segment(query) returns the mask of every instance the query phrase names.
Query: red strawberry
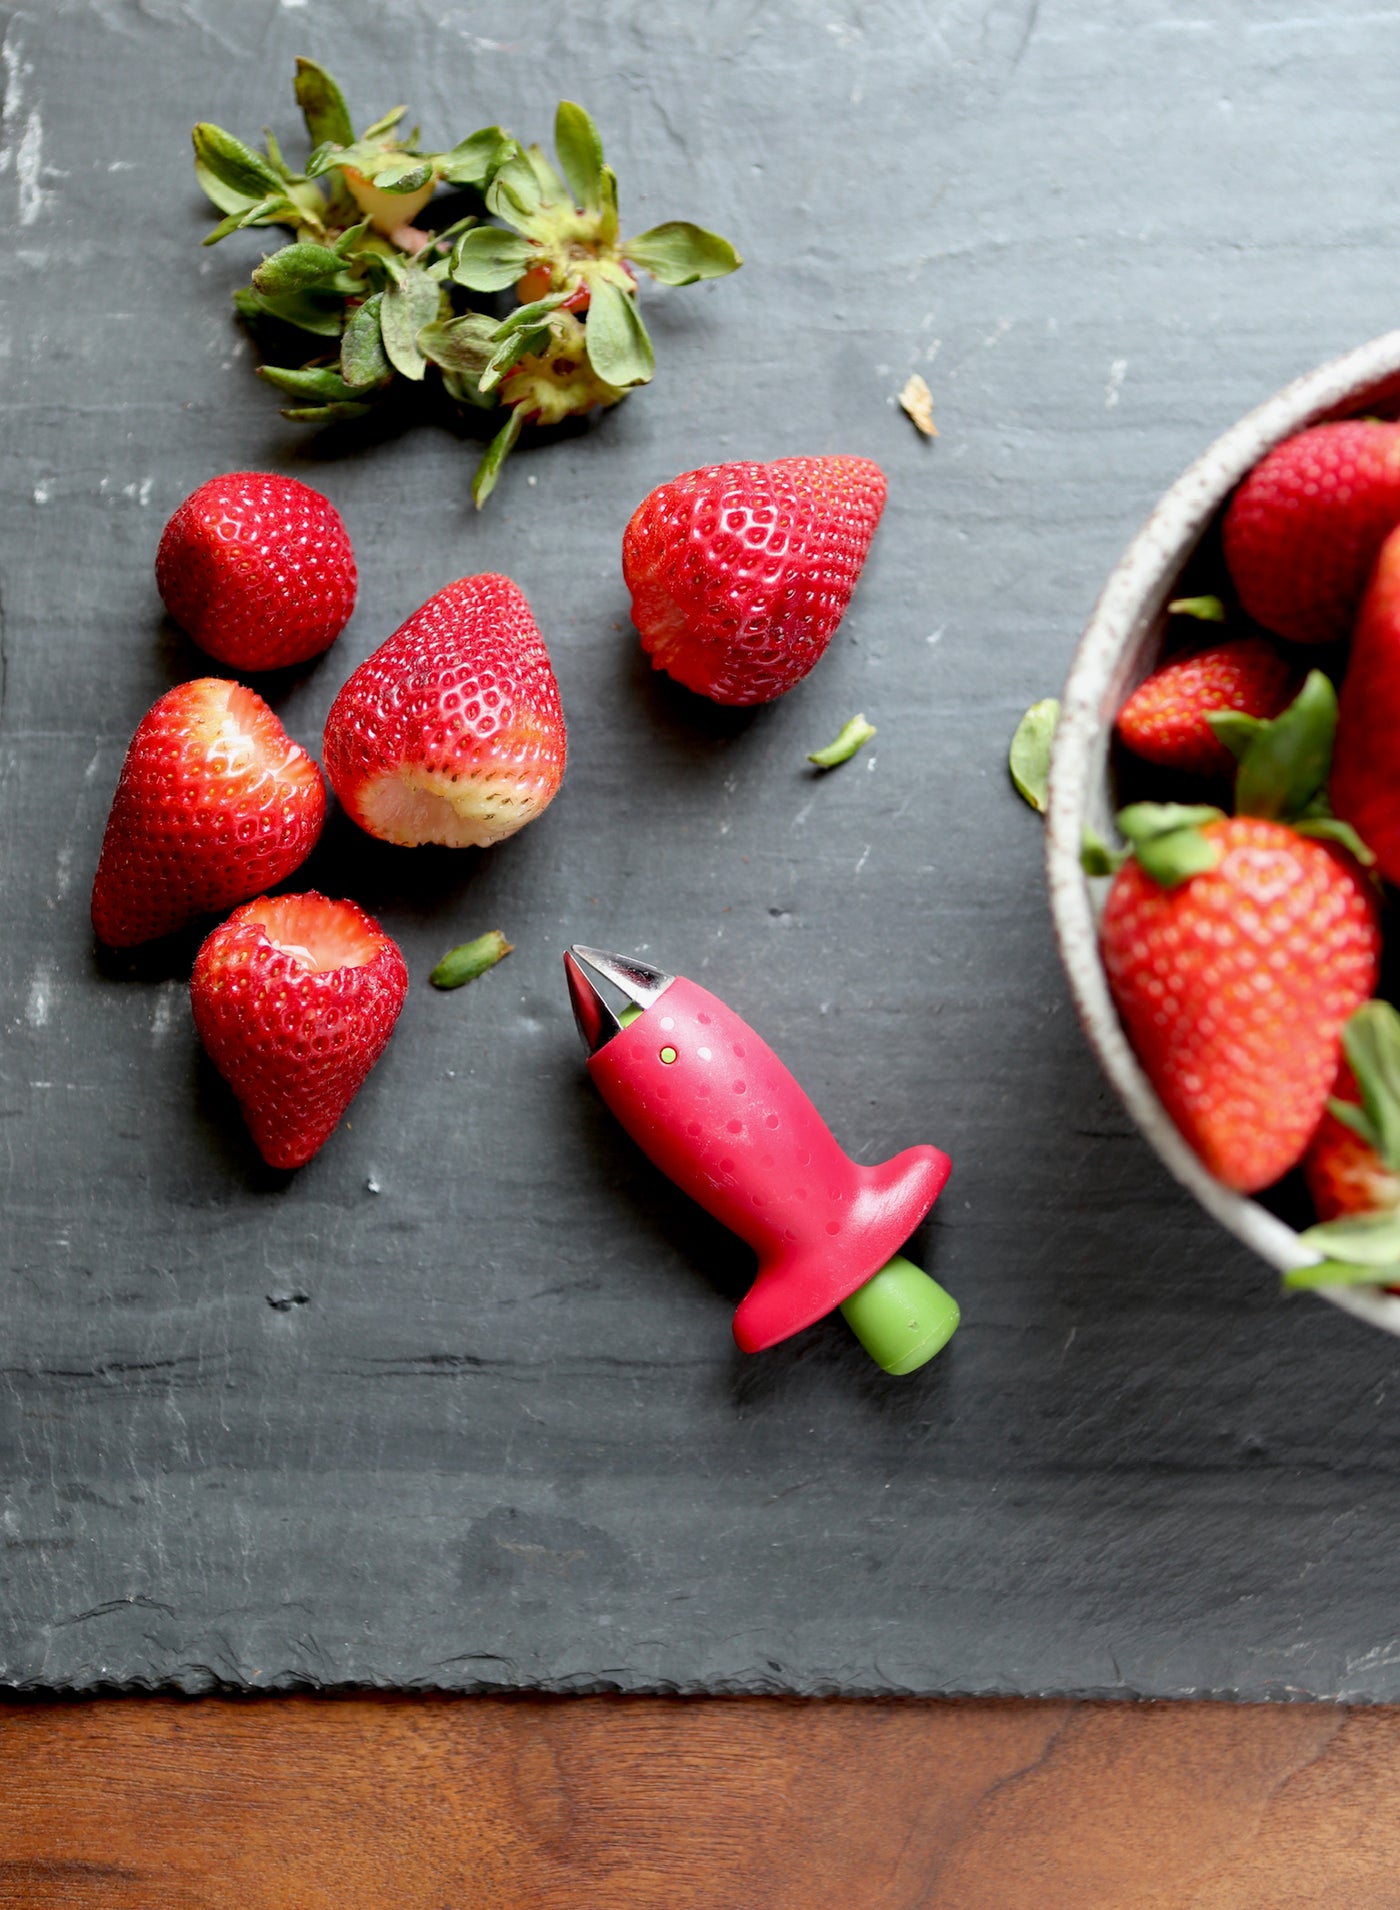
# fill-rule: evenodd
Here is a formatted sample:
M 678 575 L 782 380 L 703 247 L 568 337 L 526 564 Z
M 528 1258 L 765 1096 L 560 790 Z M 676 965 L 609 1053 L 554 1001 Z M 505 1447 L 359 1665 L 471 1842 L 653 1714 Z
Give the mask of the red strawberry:
M 1209 711 L 1233 710 L 1261 718 L 1273 718 L 1287 706 L 1297 688 L 1297 675 L 1272 644 L 1260 636 L 1244 636 L 1167 663 L 1144 681 L 1119 712 L 1116 727 L 1120 739 L 1135 754 L 1155 764 L 1204 776 L 1233 777 L 1237 759 L 1216 737 L 1205 718 Z
M 1400 1176 L 1387 1167 L 1375 1148 L 1329 1111 L 1325 1112 L 1303 1162 L 1304 1176 L 1319 1220 L 1328 1221 L 1356 1213 L 1392 1210 L 1400 1206 Z M 1344 1062 L 1332 1091 L 1335 1099 L 1359 1106 L 1360 1097 L 1353 1074 Z
M 342 631 L 355 604 L 357 577 L 352 547 L 341 517 L 326 498 L 299 481 L 271 474 L 239 472 L 211 479 L 186 498 L 167 523 L 156 558 L 156 581 L 169 615 L 211 656 L 237 668 L 255 672 L 301 662 L 324 651 Z
M 490 845 L 512 834 L 543 811 L 560 786 L 565 766 L 566 732 L 558 688 L 545 646 L 521 590 L 504 576 L 485 574 L 459 580 L 434 595 L 354 672 L 338 694 L 326 721 L 324 751 L 327 773 L 348 814 L 371 834 L 397 844 Z
M 687 687 L 723 704 L 746 705 L 770 701 L 793 687 L 821 657 L 845 612 L 885 505 L 886 481 L 879 467 L 866 458 L 822 456 L 709 466 L 683 475 L 653 491 L 634 512 L 623 537 L 623 573 L 632 595 L 632 617 L 653 663 Z
M 1226 513 L 1223 532 L 1225 559 L 1243 608 L 1253 619 L 1278 635 L 1302 643 L 1323 643 L 1347 638 L 1381 542 L 1400 522 L 1400 424 L 1351 420 L 1312 427 L 1283 442 L 1263 457 L 1238 488 Z
M 1373 889 L 1351 858 L 1331 843 L 1304 836 L 1281 822 L 1242 816 L 1209 821 L 1189 832 L 1201 850 L 1186 863 L 1196 871 L 1165 887 L 1136 860 L 1126 861 L 1114 880 L 1101 923 L 1101 946 L 1111 990 L 1133 1047 L 1174 1122 L 1211 1171 L 1237 1191 L 1253 1192 L 1271 1184 L 1298 1162 L 1318 1124 L 1336 1073 L 1343 1023 L 1375 987 L 1381 938 Z
M 100 939 L 111 946 L 130 946 L 166 934 L 203 913 L 220 911 L 287 877 L 306 858 L 319 836 L 327 804 L 317 764 L 291 738 L 263 699 L 242 684 L 206 677 L 175 687 L 160 698 L 138 726 L 128 750 L 111 808 L 93 889 L 91 920 Z
M 197 1030 L 216 1066 L 232 1086 L 257 1147 L 269 1165 L 288 1169 L 304 1164 L 324 1145 L 386 1045 L 405 1000 L 408 974 L 399 948 L 357 904 L 308 893 L 248 901 L 211 933 L 198 952 L 191 980 L 191 1000 Z
M 1336 814 L 1349 821 L 1374 854 L 1380 871 L 1390 882 L 1400 881 L 1400 763 L 1395 742 L 1400 732 L 1400 535 L 1398 531 L 1385 539 L 1363 602 L 1340 695 L 1335 755 L 1328 793 Z

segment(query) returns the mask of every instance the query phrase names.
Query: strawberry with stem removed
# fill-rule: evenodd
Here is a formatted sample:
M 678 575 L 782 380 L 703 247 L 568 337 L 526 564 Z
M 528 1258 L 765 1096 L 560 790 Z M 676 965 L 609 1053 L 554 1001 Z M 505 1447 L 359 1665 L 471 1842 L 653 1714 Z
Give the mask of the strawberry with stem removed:
M 1119 826 L 1132 848 L 1115 858 L 1096 843 L 1085 845 L 1089 873 L 1116 873 L 1100 924 L 1101 950 L 1113 999 L 1144 1069 L 1179 1130 L 1212 1172 L 1237 1192 L 1253 1192 L 1271 1184 L 1298 1162 L 1316 1129 L 1335 1078 L 1343 1024 L 1374 989 L 1381 947 L 1376 894 L 1358 859 L 1367 854 L 1352 830 L 1326 814 L 1324 791 L 1336 718 L 1335 691 L 1321 672 L 1312 672 L 1291 708 L 1270 723 L 1233 712 L 1212 718 L 1212 727 L 1239 757 L 1234 818 L 1208 807 L 1136 804 L 1120 814 Z
M 275 1168 L 303 1166 L 326 1142 L 386 1045 L 404 1002 L 409 977 L 399 948 L 359 905 L 310 893 L 259 898 L 240 907 L 204 941 L 196 959 L 190 985 L 195 1025 L 211 1058 L 232 1087 L 259 1152 Z
M 522 591 L 508 578 L 489 573 L 458 580 L 430 598 L 350 676 L 331 708 L 325 728 L 324 755 L 330 782 L 350 816 L 370 834 L 403 847 L 435 842 L 450 847 L 485 846 L 505 839 L 541 813 L 563 780 L 567 736 L 558 688 L 545 646 Z

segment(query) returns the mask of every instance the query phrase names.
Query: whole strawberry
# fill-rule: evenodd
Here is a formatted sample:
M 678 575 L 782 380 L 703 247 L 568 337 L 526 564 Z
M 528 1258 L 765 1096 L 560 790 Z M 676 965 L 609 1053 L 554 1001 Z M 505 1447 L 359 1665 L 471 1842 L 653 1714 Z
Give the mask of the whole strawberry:
M 1224 556 L 1242 606 L 1251 617 L 1275 634 L 1302 643 L 1333 642 L 1348 637 L 1380 544 L 1400 522 L 1400 424 L 1364 420 L 1317 425 L 1285 441 L 1264 456 L 1240 485 L 1227 509 L 1223 530 Z
M 1400 724 L 1400 531 L 1385 539 L 1362 604 L 1340 697 L 1335 754 L 1329 789 L 1333 810 L 1350 822 L 1374 854 L 1381 873 L 1391 882 L 1400 881 L 1400 757 L 1395 746 Z
M 1115 726 L 1121 742 L 1136 755 L 1159 766 L 1208 777 L 1228 777 L 1234 774 L 1235 756 L 1216 736 L 1207 719 L 1208 713 L 1230 710 L 1261 718 L 1273 718 L 1287 706 L 1298 686 L 1297 673 L 1266 638 L 1243 636 L 1166 663 L 1144 681 L 1120 710 Z
M 804 677 L 825 651 L 847 607 L 886 501 L 886 481 L 879 467 L 866 458 L 821 456 L 710 466 L 685 474 L 651 492 L 634 513 L 623 536 L 623 573 L 632 597 L 632 617 L 653 663 L 688 688 L 725 705 L 751 705 L 776 699 Z
M 175 687 L 160 698 L 139 724 L 128 749 L 106 827 L 92 895 L 92 922 L 99 939 L 112 946 L 131 946 L 165 934 L 206 913 L 218 912 L 288 877 L 311 852 L 324 822 L 326 799 L 320 772 L 305 750 L 291 739 L 270 707 L 253 690 L 224 679 L 202 678 Z
M 1304 1175 L 1320 1221 L 1328 1222 L 1358 1214 L 1395 1213 L 1400 1207 L 1400 1015 L 1389 1002 L 1374 1000 L 1363 1004 L 1349 1020 L 1341 1036 L 1344 1056 L 1328 1107 L 1304 1160 Z
M 1135 857 L 1125 862 L 1114 879 L 1101 922 L 1101 949 L 1114 1001 L 1143 1067 L 1172 1119 L 1209 1169 L 1230 1188 L 1247 1193 L 1269 1186 L 1298 1162 L 1318 1125 L 1337 1071 L 1342 1025 L 1375 988 L 1380 946 L 1376 901 L 1370 884 L 1349 854 L 1331 842 L 1306 837 L 1280 821 L 1191 810 L 1156 812 L 1188 821 L 1178 830 L 1154 827 L 1148 804 L 1120 818 L 1120 828 L 1144 830 L 1138 847 L 1154 860 L 1177 834 L 1179 880 L 1158 860 L 1156 877 Z
M 261 671 L 305 661 L 326 649 L 342 631 L 354 608 L 358 578 L 350 541 L 341 517 L 327 499 L 296 479 L 254 472 L 237 472 L 211 479 L 186 498 L 167 523 L 156 557 L 157 586 L 170 616 L 212 657 L 242 670 Z
M 331 708 L 325 728 L 324 757 L 330 781 L 347 812 L 370 834 L 399 845 L 486 846 L 508 837 L 544 810 L 562 782 L 567 748 L 564 718 L 551 662 L 522 591 L 506 576 L 484 574 L 458 580 L 433 596 L 350 676 Z
M 404 1002 L 409 977 L 399 948 L 357 904 L 308 893 L 248 901 L 211 933 L 198 952 L 191 980 L 191 1001 L 197 1030 L 216 1066 L 231 1085 L 260 1154 L 273 1167 L 295 1168 L 309 1160 L 330 1136 L 387 1043 Z

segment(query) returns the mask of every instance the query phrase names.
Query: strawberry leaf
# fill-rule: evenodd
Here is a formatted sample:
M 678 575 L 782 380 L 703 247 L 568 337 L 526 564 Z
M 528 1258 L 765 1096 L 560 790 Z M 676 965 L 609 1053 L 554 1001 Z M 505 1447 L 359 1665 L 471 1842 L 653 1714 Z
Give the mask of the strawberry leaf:
M 1048 698 L 1035 703 L 1023 716 L 1012 739 L 1008 761 L 1011 778 L 1017 791 L 1032 808 L 1043 814 L 1046 810 L 1050 751 L 1060 709 L 1058 699 Z
M 728 275 L 738 269 L 742 260 L 732 244 L 721 236 L 686 221 L 674 221 L 663 224 L 624 242 L 622 249 L 627 258 L 662 283 L 678 286 Z
M 319 244 L 302 242 L 285 246 L 262 261 L 252 274 L 252 283 L 259 292 L 274 297 L 300 291 L 334 276 L 341 269 L 342 259 L 337 250 Z
M 273 297 L 264 296 L 251 288 L 242 288 L 232 296 L 235 308 L 244 319 L 255 322 L 263 318 L 271 318 L 317 335 L 339 339 L 342 327 L 342 308 L 338 300 L 333 303 L 320 303 L 313 293 L 305 292 Z
M 493 125 L 479 130 L 460 142 L 448 152 L 437 155 L 437 169 L 444 182 L 452 185 L 481 187 L 487 183 L 513 143 L 501 127 Z
M 524 150 L 541 192 L 544 206 L 559 206 L 569 202 L 568 188 L 540 146 L 535 142 Z
M 538 179 L 523 149 L 514 143 L 512 150 L 497 169 L 485 193 L 487 210 L 507 224 L 533 236 L 544 236 L 544 227 L 540 218 L 543 205 L 543 196 Z
M 478 389 L 483 395 L 493 391 L 521 359 L 536 352 L 548 342 L 550 333 L 548 324 L 538 324 L 532 327 L 511 330 L 494 351 L 478 381 Z
M 557 109 L 554 130 L 555 149 L 566 181 L 576 203 L 585 210 L 596 211 L 600 206 L 601 175 L 603 167 L 603 146 L 597 126 L 585 109 L 571 101 L 561 101 Z
M 1167 605 L 1168 614 L 1186 616 L 1202 621 L 1220 623 L 1226 622 L 1226 610 L 1223 602 L 1218 596 L 1204 595 L 1173 600 Z
M 494 489 L 504 462 L 517 442 L 524 422 L 520 409 L 513 409 L 509 412 L 506 422 L 488 447 L 476 471 L 472 486 L 473 501 L 479 510 Z
M 654 356 L 650 340 L 633 299 L 611 282 L 595 281 L 591 289 L 591 299 L 584 333 L 589 360 L 596 374 L 610 385 L 624 389 L 649 382 L 654 372 Z
M 1230 712 L 1213 712 L 1206 718 L 1216 736 L 1236 755 L 1239 763 L 1235 788 L 1236 814 L 1286 821 L 1318 818 L 1317 802 L 1324 794 L 1331 763 L 1337 716 L 1337 696 L 1331 681 L 1319 670 L 1311 670 L 1293 703 L 1276 718 L 1268 721 Z
M 347 421 L 365 416 L 373 407 L 370 403 L 358 401 L 346 401 L 304 407 L 284 408 L 280 415 L 292 421 L 324 424 L 336 421 Z
M 1342 1049 L 1354 1076 L 1360 1098 L 1359 1105 L 1335 1100 L 1328 1104 L 1335 1116 L 1373 1147 L 1390 1172 L 1400 1173 L 1400 1015 L 1390 1003 L 1375 999 L 1362 1005 L 1349 1019 L 1342 1032 Z
M 384 139 L 396 127 L 407 111 L 405 104 L 392 109 L 380 119 L 367 128 L 361 136 L 360 143 L 367 143 Z
M 1400 1284 L 1400 1262 L 1385 1267 L 1347 1262 L 1329 1258 L 1316 1263 L 1290 1270 L 1283 1277 L 1282 1285 L 1286 1291 L 1308 1291 L 1334 1286 L 1381 1286 Z
M 1304 1245 L 1332 1258 L 1372 1268 L 1396 1266 L 1400 1261 L 1400 1214 L 1388 1212 L 1355 1215 L 1309 1227 L 1298 1236 Z
M 1296 833 L 1312 838 L 1333 841 L 1345 849 L 1366 868 L 1375 865 L 1376 857 L 1351 824 L 1329 814 L 1311 814 L 1294 821 L 1292 825 Z
M 270 161 L 231 134 L 211 123 L 201 122 L 193 128 L 196 178 L 208 197 L 224 214 L 244 211 L 270 196 L 284 196 L 285 182 Z
M 315 147 L 327 142 L 340 146 L 348 146 L 354 142 L 353 125 L 343 96 L 335 80 L 316 63 L 301 57 L 296 59 L 295 98 L 302 112 L 311 144 Z
M 1117 827 L 1132 846 L 1133 853 L 1146 874 L 1164 888 L 1173 888 L 1194 876 L 1215 868 L 1223 855 L 1222 845 L 1200 833 L 1206 823 L 1223 819 L 1223 812 L 1211 806 L 1140 803 L 1128 806 L 1117 815 Z
M 468 313 L 452 320 L 435 322 L 423 328 L 418 335 L 418 346 L 423 355 L 444 370 L 476 382 L 491 360 L 494 348 L 494 322 L 486 314 Z
M 380 328 L 385 354 L 395 369 L 411 380 L 422 381 L 426 369 L 426 360 L 417 343 L 418 333 L 439 315 L 440 296 L 437 286 L 420 271 L 409 269 L 384 291 L 380 312 Z
M 348 386 L 361 387 L 382 384 L 392 375 L 392 367 L 383 347 L 380 317 L 383 293 L 374 293 L 352 314 L 343 334 L 340 351 L 341 374 Z
M 538 247 L 531 241 L 515 233 L 488 226 L 479 226 L 463 234 L 457 241 L 451 254 L 450 275 L 457 284 L 476 291 L 487 292 L 505 289 L 522 276 L 540 255 Z
M 337 372 L 329 368 L 310 367 L 299 369 L 277 367 L 264 364 L 255 368 L 257 375 L 288 395 L 324 404 L 356 401 L 363 394 L 344 381 Z

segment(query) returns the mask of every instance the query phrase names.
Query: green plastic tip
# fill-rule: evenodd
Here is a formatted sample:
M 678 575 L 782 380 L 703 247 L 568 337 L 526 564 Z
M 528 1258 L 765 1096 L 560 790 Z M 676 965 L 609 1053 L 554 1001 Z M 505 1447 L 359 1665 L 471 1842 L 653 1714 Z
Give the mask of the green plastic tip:
M 628 1027 L 644 1013 L 643 1009 L 635 1003 L 629 1003 L 619 1011 L 618 1020 L 622 1028 Z
M 933 1358 L 946 1345 L 960 1322 L 959 1304 L 929 1276 L 902 1255 L 895 1254 L 874 1276 L 841 1303 L 841 1313 L 867 1352 L 884 1371 L 897 1376 L 911 1373 Z

